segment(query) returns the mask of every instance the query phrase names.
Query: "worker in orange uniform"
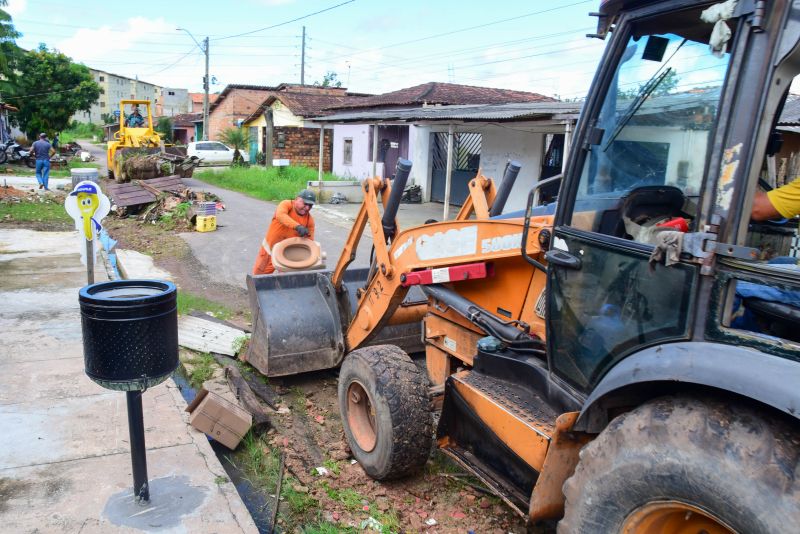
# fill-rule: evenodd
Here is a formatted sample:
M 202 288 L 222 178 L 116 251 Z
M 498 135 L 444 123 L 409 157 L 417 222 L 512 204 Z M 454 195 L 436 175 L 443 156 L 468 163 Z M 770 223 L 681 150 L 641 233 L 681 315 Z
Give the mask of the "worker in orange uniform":
M 310 211 L 316 201 L 316 195 L 311 190 L 301 190 L 294 200 L 284 200 L 278 205 L 265 237 L 262 241 L 260 249 L 253 268 L 253 275 L 270 274 L 275 271 L 271 257 L 271 249 L 280 241 L 294 237 L 301 237 L 314 238 L 315 223 Z

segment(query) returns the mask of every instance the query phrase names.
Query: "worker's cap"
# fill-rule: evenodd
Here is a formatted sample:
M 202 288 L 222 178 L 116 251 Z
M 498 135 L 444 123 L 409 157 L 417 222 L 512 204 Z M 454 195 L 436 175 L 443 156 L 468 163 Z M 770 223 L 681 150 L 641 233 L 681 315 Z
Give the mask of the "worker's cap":
M 298 197 L 303 199 L 306 204 L 314 205 L 316 202 L 316 197 L 315 193 L 309 190 L 305 189 L 298 193 Z
M 98 194 L 98 189 L 96 184 L 92 183 L 85 183 L 81 184 L 69 194 L 70 196 L 74 196 L 80 193 Z
M 39 136 L 39 138 L 45 138 L 47 137 L 46 133 L 40 133 Z

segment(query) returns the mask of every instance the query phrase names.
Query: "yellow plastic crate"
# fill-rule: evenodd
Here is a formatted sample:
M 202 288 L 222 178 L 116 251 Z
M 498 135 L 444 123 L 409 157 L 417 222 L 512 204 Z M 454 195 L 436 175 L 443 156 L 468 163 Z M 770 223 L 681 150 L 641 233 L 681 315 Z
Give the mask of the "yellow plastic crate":
M 200 232 L 208 232 L 216 230 L 216 216 L 196 216 L 196 230 Z

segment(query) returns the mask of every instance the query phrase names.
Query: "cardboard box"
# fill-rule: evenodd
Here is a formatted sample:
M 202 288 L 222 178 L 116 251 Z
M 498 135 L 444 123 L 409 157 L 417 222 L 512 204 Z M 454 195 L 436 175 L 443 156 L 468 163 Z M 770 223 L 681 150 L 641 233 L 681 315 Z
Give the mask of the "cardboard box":
M 189 414 L 189 424 L 229 448 L 233 450 L 252 426 L 252 415 L 237 405 L 230 402 L 219 395 L 203 388 L 198 393 L 195 399 L 187 406 L 186 410 Z

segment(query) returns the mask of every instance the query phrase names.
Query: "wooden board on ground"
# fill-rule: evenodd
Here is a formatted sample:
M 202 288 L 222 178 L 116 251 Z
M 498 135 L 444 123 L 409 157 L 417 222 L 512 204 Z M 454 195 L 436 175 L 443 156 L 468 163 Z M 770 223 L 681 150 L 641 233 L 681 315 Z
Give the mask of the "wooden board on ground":
M 154 194 L 134 182 L 121 184 L 115 183 L 106 186 L 107 194 L 117 206 L 124 207 L 132 206 L 154 202 L 157 198 Z M 178 175 L 172 175 L 168 176 L 150 179 L 145 181 L 147 185 L 162 191 L 179 192 L 187 187 Z
M 214 352 L 230 356 L 236 356 L 235 346 L 238 339 L 245 335 L 244 331 L 198 317 L 184 316 L 179 319 L 178 326 L 178 345 L 194 350 L 207 353 Z

